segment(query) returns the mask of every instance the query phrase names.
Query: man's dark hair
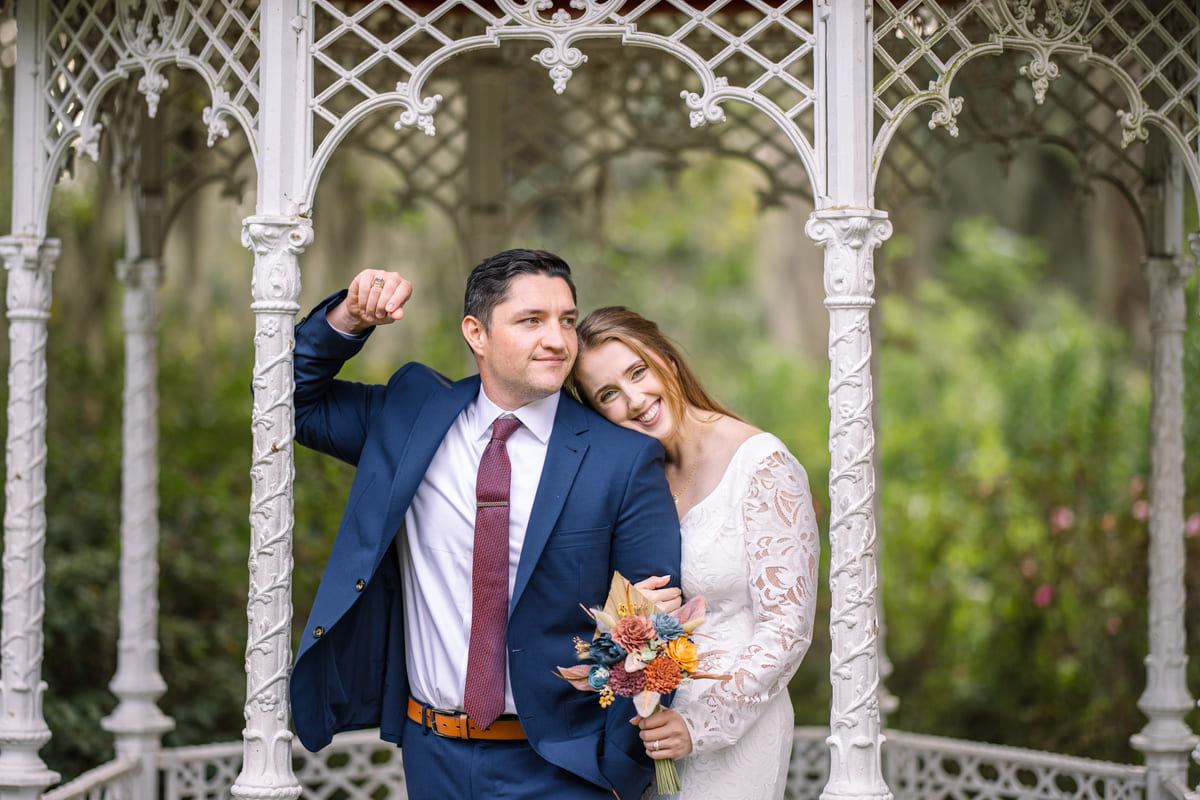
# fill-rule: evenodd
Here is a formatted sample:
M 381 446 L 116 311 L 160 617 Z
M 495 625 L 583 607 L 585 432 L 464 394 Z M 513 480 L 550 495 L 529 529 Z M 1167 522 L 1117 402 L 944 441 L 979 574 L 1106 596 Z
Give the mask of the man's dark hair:
M 576 289 L 571 277 L 570 268 L 564 260 L 552 253 L 542 250 L 512 249 L 487 258 L 474 268 L 468 279 L 464 301 L 464 316 L 472 316 L 479 320 L 485 330 L 490 330 L 493 309 L 505 299 L 510 282 L 519 275 L 538 274 L 563 279 L 570 288 L 573 300 L 577 302 Z

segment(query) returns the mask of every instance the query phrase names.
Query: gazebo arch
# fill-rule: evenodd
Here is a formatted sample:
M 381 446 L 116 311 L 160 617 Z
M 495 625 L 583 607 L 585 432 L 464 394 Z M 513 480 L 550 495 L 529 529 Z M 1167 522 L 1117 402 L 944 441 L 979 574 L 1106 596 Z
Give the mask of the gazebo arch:
M 106 132 L 131 142 L 131 80 L 153 119 L 172 89 L 163 71 L 176 66 L 200 75 L 212 100 L 201 116 L 210 146 L 239 126 L 257 174 L 256 212 L 243 221 L 242 242 L 251 252 L 255 347 L 246 721 L 235 797 L 298 797 L 286 692 L 290 660 L 293 406 L 290 332 L 302 289 L 299 257 L 313 240 L 312 205 L 322 170 L 333 153 L 373 115 L 400 108 L 398 124 L 434 135 L 442 96 L 428 90 L 455 57 L 520 41 L 546 45 L 532 58 L 549 73 L 545 91 L 563 92 L 588 69 L 588 44 L 610 41 L 669 53 L 698 85 L 677 91 L 679 110 L 694 126 L 721 123 L 734 100 L 772 123 L 776 150 L 803 168 L 814 209 L 804 231 L 824 252 L 825 304 L 829 312 L 832 701 L 823 799 L 893 797 L 883 756 L 875 492 L 871 310 L 875 292 L 873 250 L 890 236 L 893 224 L 875 202 L 876 185 L 909 116 L 931 105 L 931 125 L 955 131 L 965 100 L 952 94 L 964 66 L 978 58 L 1016 52 L 1030 55 L 1018 68 L 1041 104 L 1071 58 L 1084 86 L 1088 67 L 1104 74 L 1121 96 L 1096 103 L 1120 125 L 1122 146 L 1139 145 L 1158 132 L 1141 164 L 1164 191 L 1145 218 L 1152 242 L 1146 258 L 1154 321 L 1150 638 L 1143 709 L 1150 721 L 1134 742 L 1145 755 L 1145 768 L 1071 764 L 1078 774 L 1100 776 L 1131 796 L 1182 797 L 1196 738 L 1182 720 L 1194 703 L 1186 688 L 1182 609 L 1183 571 L 1182 332 L 1186 326 L 1182 287 L 1200 254 L 1200 226 L 1191 221 L 1191 259 L 1181 252 L 1185 179 L 1200 196 L 1200 41 L 1197 5 L 1188 1 L 916 0 L 866 3 L 741 0 L 705 5 L 663 0 L 587 0 L 541 3 L 530 0 L 261 0 L 244 4 L 224 0 L 19 0 L 12 234 L 0 240 L 8 277 L 10 336 L 3 627 L 0 673 L 0 798 L 34 798 L 58 780 L 36 753 L 51 736 L 41 713 L 44 512 L 46 327 L 57 246 L 45 231 L 48 200 L 69 146 L 95 158 L 104 114 L 121 121 Z M 117 762 L 51 793 L 58 800 L 112 788 L 138 800 L 156 797 L 159 739 L 171 722 L 154 705 L 161 688 L 154 649 L 156 508 L 155 365 L 157 253 L 141 251 L 142 232 L 159 243 L 170 218 L 154 204 L 130 211 L 142 229 L 121 273 L 126 285 L 127 367 L 123 507 L 122 647 L 113 689 L 121 703 L 105 725 L 117 736 Z M 946 745 L 889 733 L 899 753 L 935 752 Z

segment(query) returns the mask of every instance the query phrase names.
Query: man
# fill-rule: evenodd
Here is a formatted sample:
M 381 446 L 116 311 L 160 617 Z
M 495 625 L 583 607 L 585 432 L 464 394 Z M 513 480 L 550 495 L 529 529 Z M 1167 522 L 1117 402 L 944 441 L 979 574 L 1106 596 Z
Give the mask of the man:
M 337 731 L 380 726 L 382 738 L 401 744 L 409 798 L 638 798 L 652 773 L 629 703 L 602 710 L 594 694 L 579 692 L 554 674 L 556 665 L 572 663 L 575 637 L 590 638 L 591 623 L 579 606 L 602 605 L 615 569 L 632 580 L 679 575 L 679 529 L 657 441 L 608 423 L 560 391 L 577 353 L 575 291 L 566 262 L 545 251 L 511 250 L 481 262 L 468 279 L 462 329 L 480 373 L 454 383 L 421 364 L 405 364 L 385 385 L 367 386 L 334 379 L 375 327 L 400 320 L 413 287 L 397 273 L 366 270 L 297 325 L 295 351 L 297 441 L 357 466 L 350 497 L 299 649 L 291 680 L 293 717 L 300 739 L 308 749 L 320 749 Z

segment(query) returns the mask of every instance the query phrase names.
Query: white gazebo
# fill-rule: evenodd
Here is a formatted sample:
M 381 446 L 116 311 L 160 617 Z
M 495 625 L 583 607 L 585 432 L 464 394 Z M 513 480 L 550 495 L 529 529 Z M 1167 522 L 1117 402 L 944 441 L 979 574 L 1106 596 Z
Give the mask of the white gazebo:
M 312 209 L 322 171 L 339 148 L 361 148 L 403 172 L 410 194 L 444 207 L 470 254 L 491 253 L 529 192 L 555 192 L 554 181 L 510 166 L 534 152 L 559 181 L 636 144 L 671 153 L 703 146 L 759 164 L 774 195 L 808 198 L 805 233 L 824 254 L 825 305 L 829 315 L 831 683 L 830 727 L 798 730 L 789 791 L 795 798 L 1197 798 L 1186 777 L 1200 750 L 1184 718 L 1196 705 L 1186 686 L 1183 429 L 1185 284 L 1200 256 L 1200 220 L 1184 220 L 1185 192 L 1200 196 L 1200 2 L 1193 0 L 220 0 L 17 0 L 12 232 L 3 239 L 10 352 L 0 691 L 0 798 L 292 798 L 302 796 L 403 796 L 400 762 L 369 733 L 340 737 L 330 749 L 340 760 L 295 751 L 286 700 L 290 660 L 293 419 L 290 333 L 301 292 L 300 256 L 314 239 Z M 872 358 L 873 252 L 893 231 L 885 205 L 931 184 L 958 145 L 1020 139 L 1051 141 L 1077 154 L 1089 178 L 1111 182 L 1127 197 L 1142 225 L 1152 319 L 1151 493 L 1146 688 L 1138 705 L 1148 720 L 1131 738 L 1144 763 L 1123 765 L 886 730 L 876 548 Z M 256 213 L 242 221 L 241 240 L 251 253 L 255 351 L 249 612 L 245 728 L 242 743 L 167 750 L 160 740 L 173 723 L 156 706 L 164 688 L 157 657 L 157 300 L 163 244 L 183 198 L 248 161 L 257 177 Z M 119 703 L 103 726 L 115 739 L 117 759 L 62 785 L 38 754 L 52 735 L 42 714 L 46 428 L 46 334 L 58 244 L 46 236 L 49 201 L 59 175 L 75 153 L 96 158 L 102 137 L 110 137 L 128 197 L 126 256 L 117 270 L 125 291 L 126 351 L 118 668 L 110 686 Z M 570 97 L 560 142 L 505 149 L 484 132 L 517 106 Z M 197 172 L 178 132 L 197 127 L 217 154 Z M 1022 113 L 1002 120 L 973 105 L 998 91 Z M 208 98 L 200 114 L 171 101 L 187 86 Z

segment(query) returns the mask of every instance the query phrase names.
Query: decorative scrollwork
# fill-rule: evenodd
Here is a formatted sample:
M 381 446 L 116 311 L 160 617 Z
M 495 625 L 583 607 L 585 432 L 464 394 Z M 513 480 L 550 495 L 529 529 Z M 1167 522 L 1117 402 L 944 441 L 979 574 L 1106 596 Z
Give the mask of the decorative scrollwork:
M 1060 73 L 1058 65 L 1052 61 L 1047 53 L 1039 51 L 1031 62 L 1020 67 L 1019 71 L 1021 75 L 1030 79 L 1034 90 L 1035 100 L 1039 105 L 1043 104 L 1051 81 L 1058 78 Z
M 1031 39 L 1047 42 L 1065 42 L 1078 36 L 1086 18 L 1088 3 L 1081 0 L 1016 0 L 1012 2 L 1001 2 L 994 4 L 999 11 L 1016 30 L 1016 34 Z
M 959 133 L 957 122 L 957 116 L 962 110 L 965 98 L 959 97 L 949 97 L 948 90 L 944 90 L 932 99 L 935 108 L 927 126 L 932 130 L 939 126 L 945 127 L 952 137 L 957 137 Z M 936 91 L 936 84 L 931 82 L 930 91 Z
M 202 120 L 208 128 L 207 143 L 209 147 L 213 146 L 218 138 L 228 138 L 230 132 L 227 119 L 232 112 L 229 95 L 224 89 L 218 87 L 213 90 L 212 97 L 212 104 L 202 110 Z
M 433 114 L 442 100 L 442 95 L 436 94 L 428 98 L 418 98 L 414 100 L 411 96 L 409 84 L 405 82 L 397 83 L 396 92 L 400 96 L 406 107 L 393 127 L 399 131 L 405 127 L 415 127 L 430 136 L 435 135 L 435 127 L 433 119 Z
M 138 91 L 144 95 L 147 103 L 148 115 L 152 118 L 156 117 L 161 95 L 169 88 L 169 81 L 156 69 L 151 69 L 142 76 L 137 85 Z
M 690 111 L 689 117 L 691 128 L 698 128 L 710 123 L 724 122 L 726 118 L 724 110 L 720 106 L 721 100 L 708 91 L 703 95 L 685 90 L 679 94 Z M 723 77 L 715 79 L 715 86 L 718 90 L 727 88 L 729 82 Z
M 1140 106 L 1133 111 L 1117 110 L 1117 115 L 1120 121 L 1122 132 L 1122 147 L 1128 146 L 1136 141 L 1147 141 L 1150 135 L 1145 125 L 1145 108 Z
M 497 6 L 514 17 L 537 27 L 562 29 L 568 26 L 575 27 L 597 23 L 621 7 L 623 0 L 570 0 L 569 7 L 582 13 L 572 14 L 554 0 L 528 0 L 522 2 L 511 0 L 497 0 Z M 547 17 L 544 12 L 552 12 Z
M 554 91 L 558 94 L 562 94 L 574 70 L 587 61 L 587 56 L 575 47 L 569 46 L 564 42 L 558 41 L 551 47 L 545 48 L 531 59 L 547 68 L 553 81 Z
M 137 56 L 145 57 L 158 54 L 171 47 L 176 38 L 182 15 L 174 14 L 167 10 L 162 0 L 117 0 L 117 14 L 120 33 L 131 53 Z
M 78 130 L 78 137 L 73 144 L 76 151 L 84 154 L 94 162 L 99 162 L 99 145 L 103 127 L 100 123 L 82 124 Z

